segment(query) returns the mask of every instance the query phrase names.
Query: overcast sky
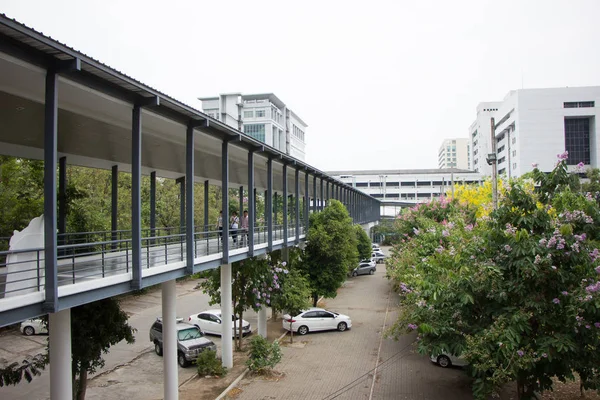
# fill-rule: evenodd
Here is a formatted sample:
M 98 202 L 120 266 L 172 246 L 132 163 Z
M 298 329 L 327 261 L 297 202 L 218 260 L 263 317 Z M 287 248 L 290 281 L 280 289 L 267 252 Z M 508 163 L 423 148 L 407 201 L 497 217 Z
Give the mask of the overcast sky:
M 245 94 L 273 92 L 309 125 L 306 134 L 306 162 L 322 170 L 437 168 L 437 152 L 443 138 L 466 137 L 478 102 L 500 100 L 512 89 L 527 88 L 600 85 L 600 22 L 600 0 L 516 0 L 310 1 L 114 1 L 55 0 L 51 1 L 0 0 L 0 11 L 179 100 L 200 109 L 199 97 L 239 91 Z

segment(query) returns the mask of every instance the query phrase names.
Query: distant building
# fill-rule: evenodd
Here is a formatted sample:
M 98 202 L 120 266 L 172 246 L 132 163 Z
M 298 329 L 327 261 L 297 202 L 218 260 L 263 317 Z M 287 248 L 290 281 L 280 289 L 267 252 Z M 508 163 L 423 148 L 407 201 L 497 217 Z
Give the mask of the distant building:
M 272 93 L 245 95 L 238 93 L 222 94 L 216 97 L 209 97 L 199 98 L 202 102 L 202 110 L 211 117 L 219 120 L 255 138 L 276 149 L 300 160 L 305 161 L 305 148 L 306 144 L 305 137 L 307 124 L 284 103 Z
M 450 168 L 446 169 L 423 169 L 389 170 L 338 171 L 331 171 L 326 173 L 382 201 L 382 215 L 390 215 L 389 209 L 393 207 L 393 215 L 397 214 L 397 207 L 410 206 L 419 203 L 442 197 L 451 189 L 452 181 L 456 184 L 480 184 L 483 178 L 481 174 L 471 171 Z
M 471 170 L 470 147 L 470 141 L 466 138 L 455 138 L 451 139 L 445 139 L 439 149 L 438 154 L 438 165 L 440 169 L 455 168 L 465 170 Z
M 477 107 L 477 120 L 469 127 L 470 134 L 473 164 L 473 169 L 485 175 L 491 175 L 491 166 L 487 164 L 486 157 L 491 151 L 491 129 L 490 118 L 495 117 L 494 134 L 497 146 L 498 173 L 510 177 L 520 176 L 532 170 L 532 163 L 537 164 L 542 171 L 552 171 L 557 160 L 556 155 L 565 151 L 569 152 L 568 164 L 574 166 L 582 161 L 586 167 L 600 168 L 600 127 L 597 122 L 600 115 L 600 86 L 594 87 L 575 87 L 513 90 L 509 92 L 502 102 L 482 103 Z

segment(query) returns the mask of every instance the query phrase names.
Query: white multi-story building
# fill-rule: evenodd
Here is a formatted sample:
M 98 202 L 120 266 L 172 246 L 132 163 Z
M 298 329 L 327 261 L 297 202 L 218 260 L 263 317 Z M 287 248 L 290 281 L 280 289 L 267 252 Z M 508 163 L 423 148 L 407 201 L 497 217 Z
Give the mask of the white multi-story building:
M 484 175 L 491 175 L 492 171 L 491 167 L 486 162 L 486 156 L 491 150 L 491 118 L 495 116 L 501 102 L 482 102 L 477 107 L 477 120 L 470 126 L 469 131 L 470 151 L 471 169 Z
M 445 139 L 439 149 L 438 154 L 438 165 L 440 169 L 455 168 L 465 170 L 471 170 L 470 155 L 470 141 L 466 138 L 455 138 L 451 139 Z
M 483 178 L 481 174 L 471 171 L 450 168 L 446 169 L 377 170 L 351 171 L 332 171 L 326 173 L 382 201 L 382 215 L 390 215 L 390 209 L 397 210 L 396 206 L 410 206 L 420 202 L 424 202 L 444 196 L 452 187 L 452 183 L 457 184 L 480 184 Z
M 495 118 L 495 136 L 497 144 L 497 154 L 498 172 L 508 177 L 516 177 L 533 170 L 532 164 L 537 164 L 542 171 L 552 171 L 557 160 L 556 155 L 565 151 L 569 152 L 568 164 L 574 166 L 582 161 L 586 167 L 600 168 L 600 129 L 597 123 L 600 112 L 600 86 L 594 87 L 576 87 L 533 89 L 522 89 L 509 92 L 503 101 L 492 107 L 478 106 L 478 119 L 470 128 L 474 168 L 485 175 L 491 175 L 491 167 L 486 162 L 486 155 L 491 152 L 491 140 L 487 141 L 485 147 L 482 146 L 484 136 L 490 137 L 490 116 Z M 496 109 L 480 117 L 479 110 L 484 108 Z
M 216 97 L 199 98 L 202 102 L 202 109 L 204 113 L 229 125 L 275 148 L 304 162 L 306 145 L 305 136 L 307 124 L 284 103 L 272 93 L 262 94 L 243 95 L 238 93 L 222 94 Z

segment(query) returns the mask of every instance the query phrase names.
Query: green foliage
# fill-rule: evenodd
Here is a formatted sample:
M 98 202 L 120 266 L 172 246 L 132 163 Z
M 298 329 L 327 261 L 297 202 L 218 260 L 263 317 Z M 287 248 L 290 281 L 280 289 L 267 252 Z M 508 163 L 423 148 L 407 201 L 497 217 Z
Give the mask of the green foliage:
M 264 337 L 257 335 L 250 340 L 250 346 L 249 357 L 246 363 L 251 372 L 260 374 L 265 373 L 270 371 L 280 362 L 282 355 L 280 347 L 277 341 L 270 343 Z
M 600 253 L 598 249 L 600 213 L 595 199 L 576 192 L 577 187 L 563 159 L 549 175 L 534 169 L 532 176 L 539 181 L 536 193 L 525 179 L 511 181 L 505 188 L 497 210 L 475 221 L 468 205 L 450 202 L 418 206 L 402 215 L 395 224 L 403 240 L 392 250 L 392 257 L 386 265 L 388 275 L 393 279 L 402 299 L 402 313 L 390 334 L 396 335 L 418 330 L 418 351 L 427 355 L 449 352 L 463 357 L 470 363 L 469 372 L 473 379 L 473 391 L 475 399 L 484 399 L 508 382 L 518 381 L 520 399 L 531 399 L 535 392 L 552 390 L 553 378 L 563 381 L 574 377 L 574 372 L 578 373 L 585 388 L 600 389 L 600 382 L 597 366 L 600 360 L 597 350 L 600 346 L 600 284 L 598 280 Z
M 44 370 L 49 361 L 47 354 L 39 354 L 24 360 L 20 363 L 16 362 L 10 364 L 0 369 L 0 387 L 19 384 L 24 378 L 27 382 L 31 382 L 34 376 L 38 376 L 41 375 L 41 370 Z
M 307 243 L 304 257 L 304 261 L 301 265 L 302 271 L 310 283 L 314 306 L 321 295 L 332 298 L 336 296 L 337 289 L 341 286 L 350 270 L 355 267 L 358 262 L 357 240 L 352 221 L 345 207 L 338 200 L 330 200 L 329 204 L 323 211 L 310 215 L 310 225 L 307 236 Z
M 221 361 L 216 355 L 216 351 L 212 350 L 205 350 L 198 355 L 196 362 L 198 375 L 201 377 L 212 375 L 221 377 L 227 374 L 227 368 L 223 366 Z
M 356 233 L 357 241 L 357 249 L 359 257 L 359 260 L 369 259 L 371 255 L 372 246 L 371 248 L 371 242 L 367 234 L 363 228 L 359 225 L 355 225 L 354 228 Z
M 128 324 L 128 316 L 120 307 L 118 301 L 109 298 L 72 308 L 71 313 L 72 370 L 74 378 L 74 398 L 83 399 L 86 391 L 88 374 L 95 373 L 98 368 L 102 368 L 105 362 L 102 356 L 114 345 L 123 340 L 130 344 L 135 341 L 134 333 L 135 329 Z

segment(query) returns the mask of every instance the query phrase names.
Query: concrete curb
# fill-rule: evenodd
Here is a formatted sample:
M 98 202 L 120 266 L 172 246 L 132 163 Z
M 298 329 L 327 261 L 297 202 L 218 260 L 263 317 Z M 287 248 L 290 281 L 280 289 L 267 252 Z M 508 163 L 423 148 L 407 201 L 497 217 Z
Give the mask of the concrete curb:
M 231 390 L 239 384 L 239 383 L 245 376 L 249 371 L 248 367 L 224 390 L 215 400 L 220 400 L 224 398 L 230 390 Z M 278 341 L 278 342 L 289 333 L 286 330 L 280 337 L 275 340 Z

